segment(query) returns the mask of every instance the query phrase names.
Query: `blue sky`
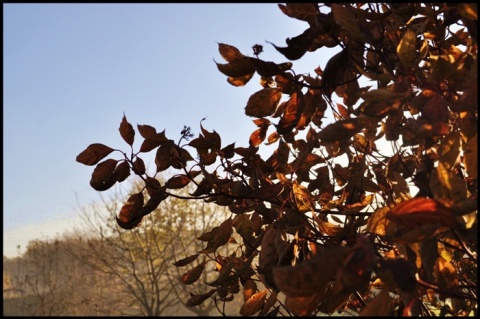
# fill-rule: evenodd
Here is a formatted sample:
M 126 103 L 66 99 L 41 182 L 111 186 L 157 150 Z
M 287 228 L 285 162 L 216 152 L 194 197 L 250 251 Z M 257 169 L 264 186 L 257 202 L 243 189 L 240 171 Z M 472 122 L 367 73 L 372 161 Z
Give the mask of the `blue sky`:
M 75 162 L 75 157 L 91 143 L 101 143 L 127 151 L 127 144 L 121 139 L 118 130 L 123 113 L 132 125 L 147 124 L 166 132 L 167 137 L 177 140 L 184 125 L 190 126 L 194 133 L 198 134 L 200 120 L 205 117 L 204 127 L 210 131 L 215 130 L 221 135 L 223 146 L 235 142 L 237 146 L 248 146 L 248 137 L 255 127 L 251 119 L 244 115 L 244 108 L 250 95 L 261 89 L 258 74 L 244 87 L 236 88 L 226 82 L 226 77 L 218 71 L 214 62 L 225 63 L 218 51 L 218 42 L 235 46 L 244 54 L 253 56 L 252 46 L 259 43 L 265 47 L 260 59 L 279 63 L 288 61 L 266 41 L 285 47 L 285 38 L 300 35 L 307 27 L 308 23 L 287 17 L 274 3 L 258 4 L 3 4 L 4 36 L 4 114 L 3 209 L 4 253 L 10 253 L 20 237 L 24 239 L 43 229 L 47 232 L 47 225 L 61 233 L 60 221 L 73 219 L 77 214 L 78 204 L 85 205 L 100 200 L 99 194 L 88 185 L 93 168 Z M 298 73 L 312 73 L 316 66 L 324 67 L 331 54 L 321 49 L 293 63 L 293 69 Z M 133 145 L 138 149 L 140 141 Z

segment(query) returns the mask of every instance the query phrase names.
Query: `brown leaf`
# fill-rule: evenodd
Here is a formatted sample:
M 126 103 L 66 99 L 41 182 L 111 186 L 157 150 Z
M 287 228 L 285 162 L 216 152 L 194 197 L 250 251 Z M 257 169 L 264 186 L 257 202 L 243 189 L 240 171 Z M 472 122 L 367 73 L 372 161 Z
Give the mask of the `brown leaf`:
M 135 173 L 139 175 L 141 175 L 145 174 L 146 170 L 146 168 L 143 160 L 139 157 L 137 157 L 133 164 L 133 168 Z
M 245 57 L 236 47 L 226 44 L 222 43 L 218 43 L 219 48 L 219 52 L 224 59 L 228 62 L 230 62 Z
M 255 73 L 256 72 L 252 72 L 252 73 L 243 76 L 235 77 L 229 77 L 227 78 L 227 82 L 234 86 L 238 87 L 243 86 L 247 83 L 248 83 Z
M 307 51 L 313 42 L 317 35 L 317 32 L 315 28 L 309 28 L 300 35 L 292 38 L 287 39 L 287 47 L 278 47 L 274 44 L 267 41 L 269 43 L 273 45 L 277 51 L 278 51 L 291 61 L 300 59 Z
M 377 316 L 381 316 L 386 317 L 393 316 L 393 312 L 394 308 L 393 299 L 389 295 L 388 289 L 384 288 L 375 297 L 372 301 L 371 301 L 360 311 L 359 316 L 370 317 Z
M 351 118 L 349 119 L 341 120 L 334 123 L 328 125 L 318 133 L 318 137 L 323 141 L 330 142 L 345 140 L 349 139 L 353 136 L 361 131 L 365 126 L 365 122 L 357 118 Z
M 245 302 L 253 296 L 257 291 L 257 286 L 254 280 L 250 279 L 248 279 L 245 283 L 243 287 L 243 292 L 244 302 Z
M 122 161 L 115 169 L 114 173 L 116 176 L 118 182 L 121 182 L 125 180 L 130 174 L 130 167 L 128 162 L 126 161 Z
M 258 117 L 259 118 L 273 115 L 277 107 L 282 95 L 281 90 L 277 88 L 265 88 L 253 94 L 249 99 L 245 108 L 245 114 L 248 116 Z
M 231 217 L 223 222 L 217 227 L 213 233 L 213 238 L 209 240 L 206 248 L 201 251 L 203 253 L 210 253 L 216 251 L 216 249 L 226 244 L 232 234 L 233 230 L 233 222 Z
M 277 4 L 282 12 L 289 17 L 304 21 L 311 23 L 315 23 L 314 22 L 319 11 L 318 6 L 314 3 L 286 3 L 286 5 L 282 4 Z
M 249 144 L 250 146 L 255 147 L 259 145 L 264 141 L 266 137 L 266 133 L 268 129 L 268 126 L 264 126 L 257 129 L 253 132 L 251 134 L 249 140 Z
M 433 224 L 448 227 L 458 227 L 459 224 L 456 218 L 452 213 L 451 210 L 436 200 L 427 198 L 413 198 L 397 204 L 387 215 L 387 218 L 407 229 L 412 229 L 416 227 L 428 224 Z
M 190 307 L 192 307 L 200 305 L 204 301 L 213 295 L 217 290 L 215 289 L 211 289 L 210 291 L 204 294 L 198 295 L 191 293 L 190 294 L 190 299 L 186 302 L 185 306 Z
M 293 196 L 294 194 L 295 205 L 298 211 L 304 213 L 310 211 L 314 211 L 315 207 L 315 200 L 308 189 L 305 186 L 301 185 L 296 181 L 293 182 L 292 188 Z
M 285 110 L 276 128 L 278 133 L 282 135 L 290 133 L 292 129 L 296 127 L 301 116 L 304 108 L 305 104 L 302 93 L 294 92 L 290 97 L 285 107 Z
M 272 306 L 276 303 L 277 299 L 277 291 L 273 290 L 270 295 L 267 299 L 259 315 L 260 317 L 268 315 L 267 314 L 267 313 Z
M 134 141 L 134 138 L 135 132 L 132 125 L 128 122 L 125 115 L 124 115 L 121 122 L 119 129 L 120 133 L 122 137 L 127 143 L 127 144 L 132 145 Z
M 240 310 L 240 314 L 243 316 L 251 316 L 255 314 L 257 312 L 261 310 L 265 302 L 265 300 L 268 290 L 266 289 L 256 294 L 255 294 L 248 299 L 241 307 Z
M 163 143 L 158 149 L 155 158 L 155 163 L 157 168 L 157 172 L 163 171 L 172 166 L 173 162 L 174 152 L 174 148 L 173 141 L 169 141 L 169 143 Z
M 76 161 L 85 165 L 91 166 L 96 164 L 105 157 L 110 154 L 113 150 L 113 149 L 105 145 L 98 143 L 93 143 L 95 144 L 91 144 L 83 151 L 76 157 Z
M 239 59 L 233 60 L 226 64 L 222 64 L 215 62 L 219 71 L 229 77 L 239 77 L 246 76 L 255 72 L 255 68 L 252 63 L 250 57 L 245 57 Z
M 333 278 L 337 271 L 341 266 L 346 256 L 348 250 L 343 247 L 328 247 L 319 251 L 318 255 L 310 259 L 304 261 L 294 266 L 278 266 L 273 268 L 273 275 L 276 286 L 284 293 L 288 296 L 295 297 L 307 297 L 312 295 L 325 288 Z
M 132 229 L 138 225 L 144 216 L 139 213 L 144 203 L 144 197 L 142 192 L 133 194 L 129 197 L 127 201 L 121 209 L 120 212 L 116 218 L 118 225 L 124 229 Z
M 397 51 L 398 57 L 400 61 L 408 71 L 412 67 L 417 57 L 416 46 L 416 35 L 415 31 L 411 28 L 407 28 L 402 37 L 402 38 L 397 47 Z
M 360 31 L 360 28 L 357 22 L 357 18 L 354 12 L 348 7 L 343 4 L 332 3 L 331 6 L 332 11 L 334 20 L 340 27 L 342 31 L 346 31 L 349 38 L 353 40 L 362 40 L 363 37 Z
M 439 201 L 456 202 L 468 199 L 467 198 L 467 190 L 466 185 L 464 179 L 452 172 L 448 171 L 445 167 L 442 162 L 438 162 L 436 170 L 432 171 L 429 184 L 431 190 L 434 195 L 434 199 L 441 200 Z
M 281 64 L 277 64 L 273 62 L 265 61 L 258 59 L 251 58 L 251 62 L 255 68 L 255 69 L 260 76 L 265 77 L 272 77 L 281 74 L 283 74 L 285 70 L 291 69 L 292 65 L 290 62 Z
M 147 138 L 143 141 L 141 146 L 140 148 L 140 152 L 145 152 L 143 153 L 149 152 L 162 144 L 162 142 L 161 141 Z
M 307 316 L 311 314 L 317 307 L 320 302 L 325 296 L 325 290 L 321 290 L 309 296 L 297 296 L 299 297 L 286 296 L 285 301 L 285 307 L 296 316 Z
M 173 265 L 177 267 L 181 267 L 190 264 L 192 262 L 197 259 L 197 258 L 200 254 L 197 253 L 184 258 L 175 262 Z
M 185 273 L 180 277 L 180 281 L 184 284 L 186 285 L 191 284 L 197 281 L 202 273 L 205 267 L 205 261 L 202 262 L 190 270 Z
M 166 182 L 165 187 L 171 189 L 179 189 L 184 187 L 192 180 L 186 175 L 182 175 L 184 174 L 180 175 L 177 175 L 172 177 Z
M 117 180 L 117 176 L 114 172 L 118 161 L 113 159 L 107 159 L 96 166 L 92 174 L 90 182 L 91 187 L 98 191 L 104 191 L 108 189 L 114 185 Z

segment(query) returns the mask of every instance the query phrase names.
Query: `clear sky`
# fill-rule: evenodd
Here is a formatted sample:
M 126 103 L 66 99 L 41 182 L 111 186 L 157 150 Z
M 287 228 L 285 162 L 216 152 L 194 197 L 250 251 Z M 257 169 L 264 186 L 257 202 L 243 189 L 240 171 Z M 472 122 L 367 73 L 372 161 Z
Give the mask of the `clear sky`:
M 207 117 L 203 124 L 208 131 L 216 130 L 221 136 L 223 146 L 235 142 L 237 146 L 248 146 L 249 135 L 256 127 L 244 113 L 244 108 L 250 95 L 261 89 L 258 74 L 243 88 L 234 87 L 226 82 L 227 77 L 218 71 L 214 62 L 225 63 L 218 51 L 218 42 L 233 45 L 246 55 L 253 56 L 252 46 L 259 43 L 265 47 L 260 59 L 279 63 L 288 61 L 266 41 L 272 42 L 279 46 L 286 46 L 285 38 L 300 35 L 308 26 L 306 22 L 286 17 L 274 3 L 249 4 L 3 4 L 4 47 L 3 106 L 3 199 L 4 255 L 13 255 L 17 245 L 25 246 L 25 241 L 40 234 L 63 233 L 63 228 L 77 216 L 78 207 L 100 200 L 99 194 L 88 185 L 93 168 L 76 162 L 76 156 L 91 143 L 100 143 L 127 151 L 127 145 L 120 136 L 118 129 L 124 113 L 131 125 L 148 124 L 160 131 L 165 130 L 167 137 L 177 140 L 184 125 L 190 126 L 197 136 L 201 118 Z M 321 49 L 293 63 L 293 69 L 298 73 L 312 73 L 316 66 L 324 67 L 331 54 Z M 133 144 L 138 149 L 140 142 Z

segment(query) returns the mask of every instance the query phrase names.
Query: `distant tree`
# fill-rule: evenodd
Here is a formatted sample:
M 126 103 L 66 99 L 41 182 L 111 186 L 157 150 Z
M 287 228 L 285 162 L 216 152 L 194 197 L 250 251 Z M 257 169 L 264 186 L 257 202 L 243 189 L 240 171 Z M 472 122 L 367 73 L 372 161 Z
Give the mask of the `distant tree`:
M 68 264 L 59 252 L 61 243 L 57 240 L 50 241 L 34 240 L 28 243 L 26 251 L 21 258 L 17 261 L 19 269 L 14 278 L 16 290 L 22 298 L 23 315 L 54 316 L 66 315 L 71 299 L 65 298 L 69 293 L 71 288 L 68 284 L 71 273 Z
M 155 316 L 171 314 L 187 301 L 189 296 L 187 288 L 180 285 L 181 273 L 173 265 L 177 260 L 196 252 L 201 246 L 194 240 L 218 218 L 224 216 L 219 212 L 214 212 L 211 206 L 200 203 L 189 203 L 173 198 L 166 200 L 156 208 L 157 213 L 146 217 L 141 225 L 131 231 L 126 231 L 114 223 L 116 213 L 123 195 L 119 188 L 108 201 L 102 198 L 102 204 L 95 203 L 89 208 L 83 208 L 82 215 L 85 222 L 76 234 L 77 245 L 69 245 L 70 254 L 86 265 L 93 271 L 109 278 L 108 291 L 116 296 L 116 300 L 111 300 L 115 305 L 108 314 L 139 314 L 147 316 Z M 190 308 L 187 312 L 192 312 L 198 315 L 207 315 L 216 310 L 212 302 L 207 302 L 200 307 Z M 140 186 L 134 184 L 131 193 L 138 192 Z
M 124 114 L 119 127 L 120 135 L 130 148 L 124 152 L 100 143 L 91 144 L 76 157 L 77 162 L 94 167 L 90 184 L 96 191 L 104 191 L 133 174 L 143 179 L 143 186 L 138 192 L 128 195 L 116 218 L 118 226 L 133 231 L 167 198 L 208 201 L 229 209 L 231 214 L 198 238 L 207 246 L 175 264 L 182 268 L 201 257 L 197 267 L 182 278 L 185 285 L 197 281 L 206 263 L 213 263 L 219 271 L 208 292 L 192 292 L 188 305 L 197 306 L 210 299 L 226 303 L 242 292 L 244 302 L 238 312 L 243 315 L 312 315 L 347 310 L 360 315 L 430 315 L 432 310 L 458 315 L 468 314 L 477 308 L 477 126 L 478 114 L 477 91 L 477 5 L 472 3 L 288 3 L 277 5 L 285 15 L 309 24 L 303 34 L 287 39 L 286 46 L 271 45 L 289 61 L 277 63 L 260 59 L 263 45 L 253 45 L 253 57 L 228 44 L 219 43 L 219 53 L 226 63 L 215 63 L 218 69 L 232 86 L 244 86 L 258 74 L 261 88 L 247 100 L 245 112 L 257 127 L 248 138 L 249 146 L 223 145 L 220 133 L 206 129 L 201 122 L 198 137 L 187 126 L 183 129 L 177 142 L 149 125 L 136 125 L 142 144 L 137 151 L 133 147 L 136 131 Z M 324 48 L 336 48 L 339 52 L 330 57 L 324 68 L 314 65 L 310 74 L 296 74 L 291 63 Z M 155 151 L 155 171 L 147 172 L 141 155 Z M 189 184 L 196 188 L 187 197 L 177 192 Z M 270 155 L 260 156 L 263 143 L 274 147 Z M 226 244 L 237 245 L 234 255 L 221 251 Z M 174 172 L 163 183 L 156 178 L 157 173 Z M 231 237 L 235 229 L 242 239 L 234 244 Z M 119 154 L 119 158 L 105 158 L 111 154 Z

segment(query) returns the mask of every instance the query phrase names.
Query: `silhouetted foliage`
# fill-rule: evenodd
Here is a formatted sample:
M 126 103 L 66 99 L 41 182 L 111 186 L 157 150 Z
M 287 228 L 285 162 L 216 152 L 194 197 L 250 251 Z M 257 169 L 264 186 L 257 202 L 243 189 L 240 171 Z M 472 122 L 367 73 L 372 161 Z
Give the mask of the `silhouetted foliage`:
M 286 39 L 286 46 L 270 44 L 290 62 L 323 48 L 339 48 L 322 69 L 312 65 L 312 74 L 295 74 L 293 62 L 276 63 L 259 59 L 262 45 L 253 45 L 253 58 L 231 45 L 218 43 L 219 53 L 226 63 L 214 63 L 232 86 L 244 86 L 258 73 L 261 88 L 248 99 L 245 110 L 258 128 L 250 134 L 248 146 L 224 145 L 220 134 L 200 124 L 200 133 L 192 140 L 185 127 L 178 143 L 149 125 L 136 125 L 143 143 L 137 152 L 132 148 L 136 131 L 123 115 L 119 131 L 131 150 L 123 152 L 98 143 L 89 146 L 76 157 L 78 162 L 95 167 L 90 184 L 95 190 L 104 191 L 133 173 L 144 181 L 144 188 L 129 197 L 117 217 L 118 224 L 125 229 L 135 228 L 167 197 L 176 196 L 185 200 L 202 200 L 229 207 L 232 215 L 198 238 L 207 246 L 178 262 L 175 266 L 196 265 L 181 277 L 186 286 L 197 281 L 207 264 L 214 263 L 218 274 L 217 280 L 204 283 L 213 288 L 202 295 L 192 291 L 188 305 L 195 306 L 212 297 L 219 306 L 243 294 L 244 304 L 239 310 L 240 315 L 309 315 L 349 311 L 362 315 L 430 315 L 433 308 L 444 309 L 455 315 L 467 314 L 476 309 L 477 257 L 477 5 L 470 3 L 384 3 L 336 4 L 289 3 L 277 5 L 286 16 L 309 23 L 301 35 Z M 242 239 L 234 253 L 226 255 L 220 249 L 232 240 L 232 233 L 238 233 Z M 155 150 L 155 171 L 147 172 L 140 155 Z M 259 151 L 263 144 L 276 146 L 270 157 L 263 158 Z M 197 188 L 187 196 L 179 196 L 177 191 L 192 184 Z M 162 184 L 155 175 L 168 170 L 174 174 Z M 104 159 L 112 154 L 121 154 L 121 159 Z

